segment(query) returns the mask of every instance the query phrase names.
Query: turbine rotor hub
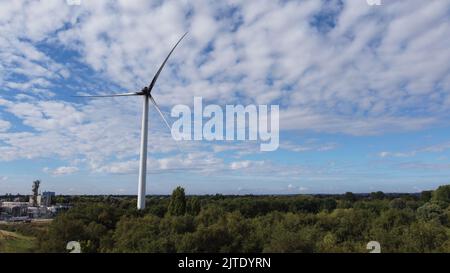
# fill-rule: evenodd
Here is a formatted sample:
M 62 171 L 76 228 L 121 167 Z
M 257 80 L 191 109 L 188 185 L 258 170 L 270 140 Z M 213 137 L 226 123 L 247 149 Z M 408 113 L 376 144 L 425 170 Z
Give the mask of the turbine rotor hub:
M 141 91 L 142 93 L 146 95 L 150 95 L 150 89 L 148 87 L 144 87 Z

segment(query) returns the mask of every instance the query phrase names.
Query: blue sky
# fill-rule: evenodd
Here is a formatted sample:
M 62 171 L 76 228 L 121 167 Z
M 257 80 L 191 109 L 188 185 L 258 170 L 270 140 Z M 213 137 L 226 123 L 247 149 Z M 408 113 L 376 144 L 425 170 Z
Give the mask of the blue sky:
M 0 6 L 0 193 L 29 193 L 33 179 L 42 179 L 42 189 L 67 194 L 136 194 L 141 107 L 140 98 L 89 100 L 73 98 L 75 94 L 99 94 L 138 90 L 148 83 L 175 41 L 185 32 L 189 34 L 172 56 L 154 90 L 155 98 L 167 114 L 175 104 L 192 105 L 194 96 L 201 96 L 206 104 L 275 104 L 280 106 L 280 148 L 274 152 L 260 152 L 258 141 L 229 141 L 225 142 L 187 141 L 175 143 L 154 110 L 150 110 L 148 194 L 166 194 L 179 184 L 190 194 L 269 194 L 367 192 L 380 190 L 388 192 L 415 192 L 450 183 L 450 124 L 448 120 L 450 109 L 450 1 L 435 0 L 427 1 L 411 0 L 383 1 L 382 6 L 369 6 L 365 0 L 257 1 L 132 1 L 81 1 L 81 5 L 69 5 L 63 0 L 42 1 L 1 1 Z

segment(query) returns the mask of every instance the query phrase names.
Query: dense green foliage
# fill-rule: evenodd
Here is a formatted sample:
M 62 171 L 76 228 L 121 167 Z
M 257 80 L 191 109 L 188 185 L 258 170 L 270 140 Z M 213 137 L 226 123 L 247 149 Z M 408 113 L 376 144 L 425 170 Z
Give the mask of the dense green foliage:
M 281 196 L 185 196 L 183 188 L 176 188 L 171 197 L 159 196 L 147 198 L 147 209 L 139 212 L 135 210 L 135 199 L 122 197 L 78 197 L 71 200 L 74 205 L 72 209 L 60 215 L 50 224 L 48 229 L 38 240 L 38 251 L 55 252 L 65 252 L 67 241 L 80 241 L 83 252 L 368 252 L 366 246 L 369 241 L 379 241 L 383 252 L 450 252 L 450 227 L 449 186 L 444 186 L 433 192 L 425 192 L 421 195 L 373 193 L 369 195 L 359 195 L 351 193 L 332 196 L 309 196 L 305 195 Z
M 173 192 L 171 196 L 171 198 L 168 209 L 169 214 L 173 216 L 180 216 L 185 214 L 186 212 L 186 201 L 184 189 L 181 187 L 177 187 Z

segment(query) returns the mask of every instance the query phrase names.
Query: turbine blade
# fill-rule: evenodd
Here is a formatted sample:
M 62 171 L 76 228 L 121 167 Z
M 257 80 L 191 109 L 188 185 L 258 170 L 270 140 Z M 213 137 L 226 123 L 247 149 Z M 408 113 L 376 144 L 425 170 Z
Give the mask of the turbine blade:
M 153 104 L 163 120 L 169 131 L 171 134 L 171 130 L 170 126 L 165 118 L 163 113 L 160 109 L 156 102 L 152 96 L 149 96 L 149 98 Z M 178 150 L 182 155 L 183 151 L 179 145 L 177 141 L 175 141 L 175 144 Z
M 150 99 L 153 104 L 163 120 L 165 124 L 169 130 L 169 132 L 171 132 L 171 128 L 169 124 L 165 118 L 164 115 L 160 109 L 156 102 L 153 98 L 152 96 L 149 96 Z
M 162 64 L 153 78 L 148 88 L 150 93 L 155 84 L 157 79 L 158 79 L 159 75 L 161 72 L 167 61 L 171 55 L 172 53 L 181 41 L 187 34 L 189 32 L 186 32 L 178 41 L 169 53 Z
M 140 94 L 136 92 L 131 92 L 133 93 L 123 93 L 117 94 L 101 95 L 87 95 L 71 96 L 74 97 L 90 97 L 94 98 L 99 97 L 112 97 L 127 96 L 131 96 L 140 95 Z

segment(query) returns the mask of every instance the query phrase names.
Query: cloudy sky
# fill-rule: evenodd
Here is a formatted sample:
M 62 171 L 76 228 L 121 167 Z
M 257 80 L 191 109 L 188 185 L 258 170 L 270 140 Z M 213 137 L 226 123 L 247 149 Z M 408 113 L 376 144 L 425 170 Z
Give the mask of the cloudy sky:
M 150 112 L 149 166 L 147 193 L 152 194 L 167 194 L 177 185 L 183 185 L 190 194 L 220 193 L 227 194 L 368 192 L 378 190 L 393 192 L 418 192 L 450 181 L 450 0 L 382 0 L 381 6 L 369 6 L 365 0 L 345 0 L 146 1 L 142 0 L 96 1 L 81 0 L 81 5 L 68 5 L 65 0 L 25 1 L 0 0 L 0 193 L 29 193 L 33 179 L 42 179 L 42 189 L 68 194 L 136 194 L 137 186 L 141 100 L 135 97 L 89 100 L 70 97 L 77 94 L 100 94 L 138 90 L 148 84 L 170 48 L 184 32 L 190 33 L 177 49 L 159 79 L 153 94 L 166 113 L 176 104 L 192 105 L 194 96 L 202 96 L 205 103 L 225 104 L 274 104 L 280 107 L 280 148 L 274 152 L 261 152 L 259 141 L 232 141 L 222 142 L 192 141 L 174 142 L 153 108 Z

